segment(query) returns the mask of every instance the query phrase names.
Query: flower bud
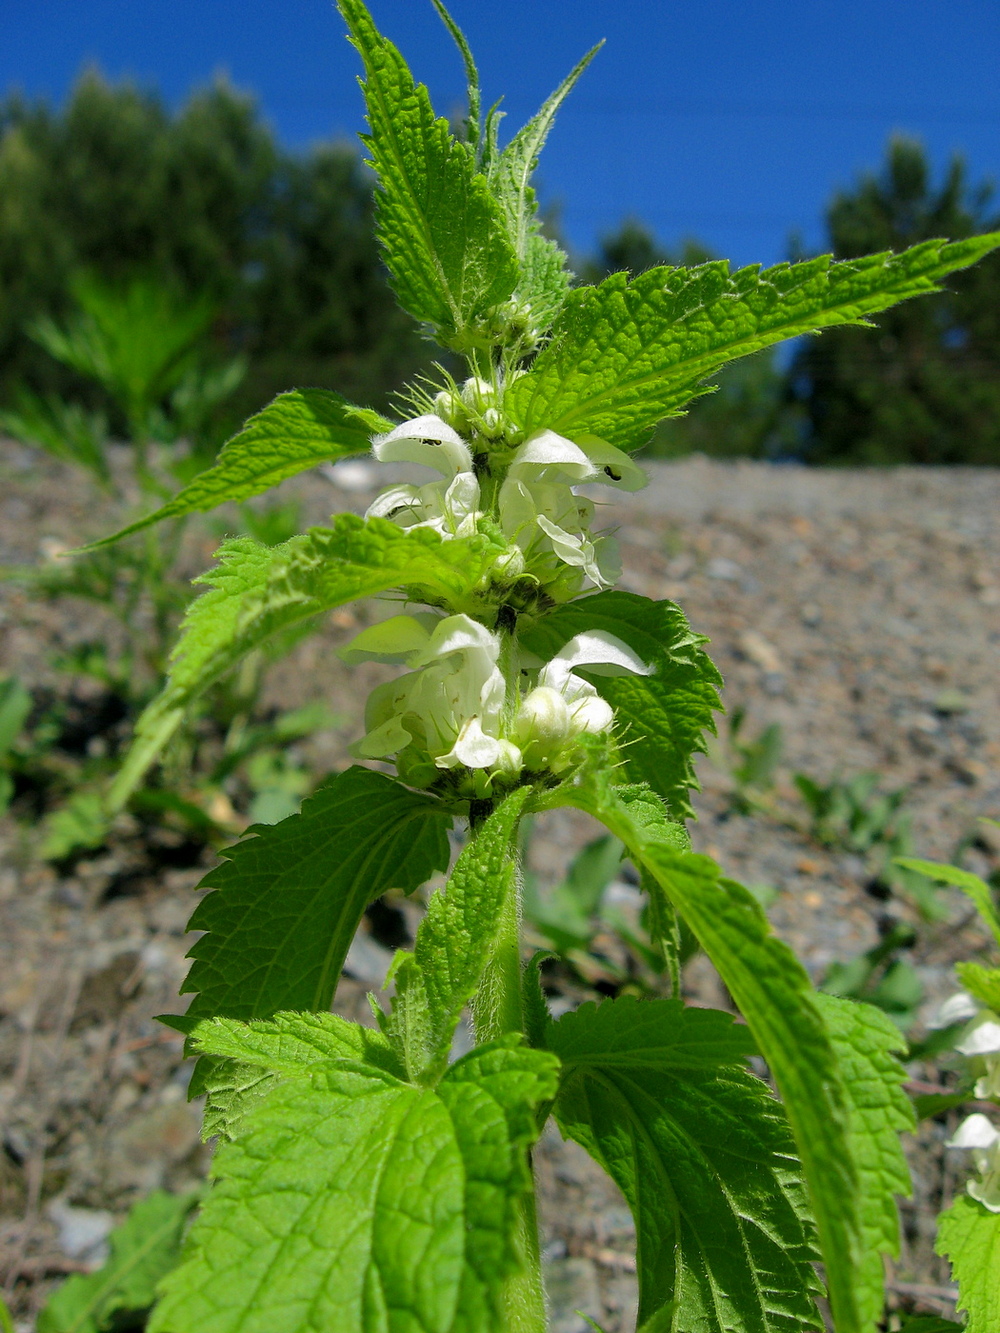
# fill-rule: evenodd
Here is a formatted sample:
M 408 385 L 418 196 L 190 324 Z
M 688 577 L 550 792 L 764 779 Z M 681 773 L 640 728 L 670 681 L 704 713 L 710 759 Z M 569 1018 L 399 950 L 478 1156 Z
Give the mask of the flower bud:
M 493 565 L 493 570 L 495 578 L 518 578 L 525 570 L 525 559 L 523 551 L 515 545 L 496 558 Z
M 461 390 L 461 401 L 465 408 L 472 413 L 483 414 L 487 409 L 495 407 L 495 395 L 492 385 L 480 377 L 474 376 L 465 381 Z
M 449 390 L 440 390 L 433 399 L 434 412 L 449 425 L 458 430 L 466 428 L 468 424 L 468 418 L 461 398 L 456 392 Z
M 554 760 L 564 748 L 572 730 L 569 710 L 562 694 L 551 687 L 541 686 L 533 689 L 523 699 L 514 723 L 513 733 L 523 752 L 525 764 L 533 770 L 554 767 Z

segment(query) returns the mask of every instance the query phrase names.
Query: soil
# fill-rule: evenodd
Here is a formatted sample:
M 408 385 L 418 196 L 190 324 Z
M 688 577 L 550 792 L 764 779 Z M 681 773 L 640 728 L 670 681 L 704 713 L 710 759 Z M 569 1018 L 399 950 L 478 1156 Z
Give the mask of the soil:
M 995 664 L 1000 628 L 1000 472 L 965 469 L 824 472 L 754 463 L 719 463 L 697 458 L 652 466 L 649 489 L 606 505 L 607 522 L 619 528 L 626 589 L 681 602 L 725 676 L 727 709 L 745 708 L 744 739 L 779 723 L 785 748 L 771 785 L 748 815 L 735 781 L 727 724 L 701 761 L 694 841 L 737 879 L 775 890 L 768 915 L 814 976 L 874 945 L 897 920 L 914 925 L 917 943 L 909 953 L 925 990 L 914 1036 L 955 986 L 952 965 L 960 958 L 988 957 L 988 944 L 960 894 L 943 891 L 948 919 L 927 926 L 904 896 L 887 897 L 873 877 L 871 856 L 818 840 L 791 779 L 799 771 L 821 782 L 872 770 L 888 792 L 905 787 L 914 853 L 991 874 L 1000 866 L 1000 832 L 976 820 L 1000 815 L 1000 715 Z M 22 1333 L 55 1281 L 100 1262 L 106 1231 L 134 1199 L 159 1186 L 181 1191 L 204 1177 L 211 1150 L 198 1142 L 199 1107 L 188 1103 L 180 1037 L 153 1019 L 176 1008 L 188 944 L 184 933 L 211 850 L 171 858 L 138 849 L 134 828 L 97 853 L 57 867 L 37 859 L 35 831 L 23 812 L 0 823 L 0 1268 Z M 634 1232 L 623 1199 L 580 1149 L 548 1131 L 536 1154 L 554 1333 L 585 1333 L 587 1314 L 612 1333 L 635 1327 Z M 119 524 L 112 503 L 96 500 L 74 473 L 13 443 L 0 443 L 0 565 L 37 561 Z M 893 1308 L 950 1315 L 955 1307 L 947 1266 L 933 1254 L 933 1216 L 961 1187 L 967 1162 L 942 1147 L 958 1118 L 929 1120 L 908 1141 L 915 1197 L 903 1203 L 904 1246 L 888 1277 Z M 383 671 L 345 672 L 333 650 L 376 613 L 366 606 L 337 613 L 269 673 L 266 699 L 283 708 L 323 697 L 343 720 L 298 749 L 317 773 L 341 766 L 356 732 L 359 701 Z M 55 656 L 107 629 L 93 608 L 74 601 L 32 602 L 18 584 L 0 584 L 0 673 L 14 673 L 36 693 L 93 700 L 94 683 L 56 670 Z M 372 914 L 349 959 L 335 1008 L 369 1022 L 365 992 L 382 984 L 391 947 L 417 924 L 419 905 L 398 902 Z M 379 478 L 367 463 L 297 478 L 282 488 L 312 522 L 344 508 L 363 510 Z M 538 821 L 530 855 L 536 873 L 553 882 L 595 828 L 584 817 L 562 812 Z M 728 1006 L 728 996 L 706 960 L 696 956 L 685 971 L 685 992 L 692 1003 Z M 206 522 L 192 528 L 184 556 L 193 573 L 206 563 L 218 533 Z M 936 1086 L 954 1077 L 948 1064 L 926 1060 L 909 1067 L 916 1085 Z M 558 970 L 552 983 L 564 1008 L 589 992 Z

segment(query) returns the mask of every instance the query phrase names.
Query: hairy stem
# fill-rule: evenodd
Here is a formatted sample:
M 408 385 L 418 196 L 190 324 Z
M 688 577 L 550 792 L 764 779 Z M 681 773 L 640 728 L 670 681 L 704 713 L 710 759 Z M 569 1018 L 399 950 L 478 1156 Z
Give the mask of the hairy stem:
M 472 1009 L 477 1043 L 487 1043 L 512 1032 L 524 1032 L 524 1021 L 520 951 L 521 902 L 522 881 L 520 854 L 515 840 L 511 846 L 506 874 L 507 890 L 498 930 Z M 533 1187 L 521 1200 L 518 1222 L 519 1242 L 523 1261 L 520 1270 L 508 1279 L 504 1294 L 506 1333 L 546 1333 L 546 1319 L 535 1196 Z
M 519 1227 L 523 1261 L 523 1267 L 508 1280 L 504 1291 L 505 1327 L 508 1333 L 545 1333 L 547 1327 L 544 1288 L 541 1273 L 540 1249 L 535 1194 L 533 1189 L 523 1197 L 520 1207 Z
M 511 1032 L 522 1032 L 524 1023 L 520 953 L 520 912 L 521 879 L 519 857 L 516 849 L 512 846 L 506 874 L 506 894 L 497 932 L 472 1009 L 477 1042 L 481 1044 L 493 1041 Z

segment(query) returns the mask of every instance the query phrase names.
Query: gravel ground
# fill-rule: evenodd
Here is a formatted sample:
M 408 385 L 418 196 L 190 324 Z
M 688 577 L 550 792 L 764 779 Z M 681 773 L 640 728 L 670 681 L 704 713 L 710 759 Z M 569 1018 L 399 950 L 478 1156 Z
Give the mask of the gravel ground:
M 694 460 L 653 466 L 650 489 L 604 510 L 621 541 L 627 589 L 680 601 L 697 629 L 707 634 L 726 681 L 727 708 L 746 707 L 745 735 L 779 722 L 785 752 L 766 811 L 746 817 L 734 810 L 732 767 L 721 741 L 701 763 L 695 843 L 717 857 L 730 875 L 777 890 L 768 915 L 814 975 L 874 944 L 890 916 L 914 918 L 906 903 L 872 898 L 864 859 L 813 840 L 790 778 L 798 770 L 823 780 L 873 769 L 890 790 L 906 786 L 916 854 L 945 860 L 962 844 L 965 865 L 986 874 L 997 867 L 1000 842 L 975 819 L 1000 814 L 1000 719 L 995 662 L 1000 635 L 1000 473 L 977 470 L 816 471 Z M 62 1275 L 94 1266 L 111 1220 L 152 1187 L 183 1189 L 204 1175 L 209 1151 L 198 1142 L 199 1108 L 187 1105 L 180 1038 L 152 1020 L 176 1007 L 194 888 L 208 864 L 153 867 L 127 840 L 62 872 L 31 857 L 33 829 L 9 819 L 0 825 L 0 1260 L 24 1333 L 46 1290 Z M 536 1153 L 554 1333 L 585 1333 L 581 1310 L 613 1332 L 634 1327 L 635 1291 L 632 1222 L 620 1196 L 577 1147 L 549 1132 Z M 46 550 L 110 529 L 115 520 L 69 472 L 14 445 L 0 443 L 0 565 L 43 558 Z M 916 1196 L 904 1206 L 906 1244 L 890 1280 L 899 1307 L 949 1313 L 948 1269 L 932 1255 L 933 1214 L 956 1190 L 963 1165 L 942 1149 L 949 1127 L 929 1121 L 909 1144 Z M 72 603 L 32 605 L 15 585 L 0 585 L 0 672 L 16 672 L 31 688 L 87 691 L 87 683 L 57 677 L 51 655 L 100 630 L 99 616 Z M 346 675 L 331 651 L 373 614 L 365 607 L 340 613 L 269 676 L 268 699 L 284 708 L 322 695 L 348 720 L 381 669 Z M 922 930 L 914 956 L 930 1006 L 953 989 L 952 962 L 984 952 L 987 943 L 959 899 L 947 897 L 949 921 Z M 285 483 L 312 522 L 342 508 L 364 509 L 375 474 L 357 464 Z M 555 879 L 594 829 L 583 816 L 560 812 L 539 822 L 531 859 L 542 878 Z M 383 980 L 388 950 L 369 934 L 353 949 L 336 1008 L 364 1020 L 364 992 Z M 302 752 L 318 769 L 338 766 L 355 731 L 350 721 L 317 737 Z M 728 1004 L 725 992 L 704 958 L 687 967 L 685 990 L 695 1003 Z M 203 565 L 215 539 L 204 526 L 192 533 L 187 549 L 192 571 Z M 941 1071 L 924 1063 L 910 1069 L 914 1079 L 935 1082 Z M 400 918 L 412 930 L 419 909 L 407 902 Z

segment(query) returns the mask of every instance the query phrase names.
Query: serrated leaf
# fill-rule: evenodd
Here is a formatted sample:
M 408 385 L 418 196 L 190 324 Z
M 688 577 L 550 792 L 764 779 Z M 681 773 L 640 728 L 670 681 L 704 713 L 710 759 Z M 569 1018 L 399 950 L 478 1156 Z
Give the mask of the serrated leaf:
M 514 299 L 517 305 L 530 313 L 532 327 L 541 335 L 547 332 L 565 301 L 569 289 L 571 276 L 566 266 L 566 255 L 554 241 L 542 235 L 536 218 L 537 200 L 531 181 L 540 154 L 559 108 L 601 46 L 601 41 L 584 56 L 537 113 L 493 160 L 489 172 L 490 185 L 503 209 L 520 272 Z
M 819 1288 L 812 1268 L 813 1252 L 793 1144 L 780 1108 L 766 1087 L 741 1065 L 754 1043 L 726 1013 L 686 1008 L 676 1000 L 624 1000 L 584 1006 L 549 1027 L 547 1041 L 564 1065 L 554 1112 L 563 1133 L 579 1141 L 608 1171 L 626 1196 L 636 1222 L 640 1328 L 718 1333 L 820 1330 L 823 1324 L 813 1298 Z
M 303 803 L 302 811 L 273 826 L 257 826 L 246 839 L 222 853 L 226 860 L 206 876 L 200 887 L 214 889 L 196 908 L 188 929 L 204 931 L 189 953 L 194 960 L 181 992 L 197 992 L 186 1017 L 266 1018 L 281 1010 L 320 1011 L 329 1009 L 348 949 L 366 905 L 392 887 L 410 892 L 448 864 L 450 815 L 436 801 L 408 790 L 389 776 L 355 766 L 334 777 Z
M 642 1000 L 624 995 L 613 1002 L 588 1002 L 566 1015 L 550 1029 L 551 1045 L 565 1066 L 597 1063 L 603 1068 L 713 1070 L 717 1065 L 738 1064 L 757 1052 L 757 1045 L 748 1027 L 734 1022 L 732 1016 L 720 1011 L 690 1007 L 675 999 Z
M 1000 946 L 1000 915 L 997 911 L 991 887 L 982 879 L 973 873 L 951 865 L 915 858 L 901 857 L 893 859 L 893 864 L 915 871 L 933 880 L 959 888 L 973 901 L 983 920 L 993 935 Z
M 211 587 L 189 607 L 171 660 L 166 687 L 143 712 L 137 723 L 133 745 L 106 798 L 111 809 L 120 809 L 181 722 L 188 708 L 210 685 L 254 649 L 278 633 L 347 602 L 400 586 L 413 587 L 420 599 L 446 605 L 466 599 L 487 570 L 498 549 L 482 536 L 445 541 L 427 529 L 405 531 L 388 521 L 341 514 L 326 528 L 314 528 L 274 548 L 245 537 L 225 542 L 218 552 L 220 564 L 194 581 Z
M 377 231 L 399 304 L 417 319 L 430 325 L 441 343 L 461 352 L 475 345 L 494 308 L 512 294 L 518 277 L 517 264 L 501 211 L 484 176 L 476 171 L 472 149 L 452 137 L 446 119 L 435 117 L 426 87 L 416 84 L 399 51 L 378 32 L 362 0 L 339 0 L 339 7 L 365 66 L 364 91 L 371 134 L 363 136 L 380 183 L 377 193 Z
M 282 1077 L 306 1077 L 319 1067 L 339 1061 L 368 1065 L 403 1078 L 406 1073 L 383 1034 L 329 1013 L 278 1012 L 271 1020 L 252 1020 L 248 1023 L 220 1017 L 183 1024 L 188 1037 L 188 1049 L 200 1055 L 188 1096 L 206 1095 L 202 1138 L 218 1136 L 236 1138 L 247 1110 L 263 1098 Z
M 516 874 L 515 838 L 518 820 L 532 789 L 525 787 L 513 792 L 487 820 L 462 851 L 445 888 L 434 893 L 416 935 L 413 953 L 404 956 L 394 969 L 397 991 L 388 1030 L 404 1053 L 411 1078 L 421 1081 L 438 1074 L 446 1061 L 453 1036 L 464 1007 L 472 1000 L 488 963 L 494 955 L 497 936 L 504 922 L 505 909 L 516 912 Z
M 698 787 L 692 763 L 694 755 L 705 750 L 704 732 L 715 732 L 714 711 L 721 708 L 717 690 L 723 681 L 702 645 L 708 640 L 692 631 L 681 609 L 670 601 L 654 601 L 628 592 L 606 591 L 559 608 L 533 626 L 523 639 L 529 649 L 547 660 L 578 632 L 599 628 L 625 641 L 655 672 L 649 676 L 591 677 L 596 689 L 615 709 L 625 774 L 633 781 L 647 783 L 665 802 L 672 817 L 679 820 L 694 816 L 688 792 Z
M 862 1333 L 861 1315 L 854 1284 L 862 1253 L 857 1171 L 852 1157 L 846 1100 L 832 1044 L 813 1001 L 814 992 L 806 972 L 788 947 L 774 936 L 759 904 L 744 887 L 724 877 L 711 859 L 675 849 L 651 822 L 643 826 L 618 796 L 606 772 L 590 772 L 567 797 L 571 803 L 595 816 L 624 842 L 632 855 L 687 923 L 711 959 L 746 1020 L 779 1088 L 802 1164 L 816 1221 L 838 1333 Z
M 958 1311 L 966 1311 L 968 1316 L 964 1333 L 994 1333 L 1000 1325 L 1000 1214 L 992 1212 L 979 1202 L 964 1195 L 956 1199 L 950 1208 L 938 1217 L 937 1253 L 949 1259 L 959 1290 Z
M 369 451 L 371 432 L 388 429 L 391 424 L 374 411 L 355 407 L 332 389 L 303 389 L 282 393 L 246 423 L 242 430 L 222 447 L 215 465 L 199 475 L 164 506 L 118 532 L 82 548 L 87 551 L 101 548 L 164 520 L 211 509 L 228 501 L 243 501 L 260 494 L 292 476 L 323 463 Z
M 98 1272 L 74 1275 L 53 1293 L 38 1317 L 38 1333 L 96 1333 L 110 1326 L 114 1317 L 124 1314 L 139 1315 L 153 1306 L 158 1283 L 175 1265 L 179 1256 L 182 1233 L 187 1219 L 200 1196 L 198 1191 L 177 1195 L 156 1191 L 133 1207 L 124 1223 L 109 1236 L 110 1258 Z
M 334 1069 L 276 1087 L 247 1114 L 239 1142 L 221 1146 L 212 1165 L 216 1183 L 189 1238 L 182 1264 L 164 1283 L 164 1297 L 154 1313 L 150 1333 L 386 1333 L 497 1333 L 504 1327 L 503 1284 L 519 1267 L 518 1222 L 521 1202 L 531 1180 L 525 1153 L 536 1135 L 534 1108 L 555 1092 L 555 1058 L 508 1043 L 480 1048 L 449 1068 L 437 1089 L 421 1089 L 382 1074 Z
M 982 1004 L 995 1012 L 1000 1013 L 1000 969 L 984 967 L 973 962 L 961 962 L 956 965 L 956 971 L 961 985 L 976 999 Z
M 579 288 L 570 294 L 547 348 L 540 354 L 530 372 L 509 387 L 503 407 L 529 434 L 544 427 L 571 437 L 589 431 L 624 449 L 642 446 L 659 419 L 677 414 L 701 392 L 704 379 L 727 362 L 789 338 L 838 325 L 864 323 L 867 316 L 915 295 L 934 292 L 945 275 L 975 262 L 1000 244 L 1000 233 L 949 243 L 930 239 L 898 255 L 882 254 L 837 263 L 826 255 L 794 265 L 780 264 L 762 272 L 756 265 L 731 273 L 725 260 L 690 268 L 655 268 L 629 281 L 627 274 L 614 274 L 596 287 Z
M 851 1149 L 860 1183 L 860 1217 L 863 1241 L 861 1266 L 855 1280 L 865 1329 L 873 1333 L 884 1314 L 884 1255 L 899 1256 L 900 1227 L 895 1195 L 910 1196 L 911 1188 L 909 1172 L 898 1136 L 917 1127 L 912 1105 L 901 1087 L 908 1074 L 894 1053 L 906 1051 L 906 1042 L 896 1025 L 883 1012 L 870 1005 L 819 993 L 814 996 L 835 1050 L 848 1109 Z

